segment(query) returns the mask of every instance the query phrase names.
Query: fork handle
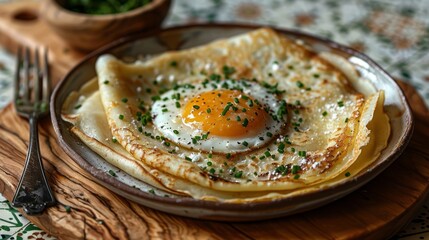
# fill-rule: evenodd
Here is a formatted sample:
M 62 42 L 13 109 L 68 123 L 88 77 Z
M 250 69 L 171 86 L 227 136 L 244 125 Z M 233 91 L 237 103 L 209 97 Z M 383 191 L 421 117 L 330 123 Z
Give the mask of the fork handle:
M 29 215 L 41 214 L 45 208 L 55 203 L 55 199 L 47 182 L 45 175 L 41 157 L 38 136 L 38 117 L 36 113 L 29 116 L 30 132 L 29 148 L 26 157 L 24 170 L 20 179 L 17 190 L 15 193 L 12 203 L 13 207 L 23 207 L 24 211 Z

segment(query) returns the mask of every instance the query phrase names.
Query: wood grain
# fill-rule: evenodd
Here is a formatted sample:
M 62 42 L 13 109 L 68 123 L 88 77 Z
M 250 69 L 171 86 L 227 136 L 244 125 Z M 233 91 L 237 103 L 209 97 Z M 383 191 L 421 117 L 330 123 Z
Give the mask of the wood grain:
M 416 119 L 415 133 L 410 144 L 401 157 L 380 175 L 368 184 L 344 198 L 318 209 L 293 216 L 265 221 L 245 223 L 226 223 L 193 219 L 170 215 L 138 205 L 113 193 L 97 183 L 94 178 L 69 158 L 59 146 L 49 119 L 44 119 L 40 124 L 40 139 L 44 165 L 58 204 L 39 217 L 25 216 L 32 222 L 50 234 L 61 239 L 224 239 L 368 239 L 379 239 L 386 238 L 398 231 L 411 217 L 424 201 L 429 189 L 429 150 L 426 145 L 429 134 L 429 113 L 422 100 L 413 88 L 405 84 L 401 84 L 412 106 Z M 12 51 L 18 43 L 33 46 L 50 45 L 55 81 L 83 57 L 82 53 L 72 50 L 41 21 L 23 23 L 12 17 L 25 6 L 35 10 L 38 5 L 7 4 L 0 8 L 0 42 Z M 9 105 L 0 114 L 0 190 L 7 199 L 11 200 L 23 167 L 26 150 L 28 146 L 28 135 L 29 131 L 27 121 L 18 117 L 14 112 L 13 106 Z M 71 206 L 71 211 L 67 212 L 65 206 Z

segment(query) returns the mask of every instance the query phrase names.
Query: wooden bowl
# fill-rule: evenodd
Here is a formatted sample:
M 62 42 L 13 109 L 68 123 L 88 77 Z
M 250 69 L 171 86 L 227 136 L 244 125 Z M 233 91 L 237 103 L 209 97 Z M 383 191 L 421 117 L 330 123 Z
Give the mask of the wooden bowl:
M 54 31 L 74 48 L 86 51 L 90 51 L 98 48 L 110 42 L 132 33 L 151 30 L 159 27 L 166 16 L 170 7 L 171 0 L 154 0 L 148 4 L 130 11 L 124 13 L 100 15 L 95 15 L 73 12 L 66 9 L 63 6 L 65 0 L 46 0 L 42 5 L 41 10 L 41 14 Z

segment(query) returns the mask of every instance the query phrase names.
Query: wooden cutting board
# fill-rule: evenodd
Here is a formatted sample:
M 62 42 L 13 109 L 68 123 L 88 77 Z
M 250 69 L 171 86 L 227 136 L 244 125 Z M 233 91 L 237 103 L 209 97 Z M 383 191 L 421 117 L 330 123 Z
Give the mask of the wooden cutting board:
M 91 175 L 82 169 L 66 155 L 59 145 L 49 118 L 40 122 L 40 140 L 45 169 L 58 203 L 39 217 L 25 216 L 32 222 L 50 234 L 63 239 L 140 239 L 144 238 L 165 239 L 332 239 L 382 239 L 393 235 L 408 221 L 423 203 L 429 190 L 429 150 L 427 143 L 429 136 L 429 113 L 424 103 L 413 88 L 408 85 L 401 84 L 412 106 L 416 122 L 416 128 L 411 142 L 401 157 L 374 180 L 357 191 L 326 206 L 301 214 L 272 220 L 246 223 L 226 223 L 193 219 L 166 214 L 137 204 L 115 194 L 97 183 Z M 37 3 L 26 4 L 16 3 L 0 6 L 0 43 L 13 51 L 19 43 L 32 46 L 49 45 L 55 81 L 57 80 L 81 58 L 85 55 L 71 49 L 60 39 L 39 19 L 30 21 L 16 20 L 16 13 L 23 10 L 37 13 Z M 0 192 L 11 201 L 23 167 L 28 141 L 29 128 L 26 120 L 16 116 L 11 104 L 0 113 Z M 71 210 L 67 212 L 65 206 L 70 206 Z

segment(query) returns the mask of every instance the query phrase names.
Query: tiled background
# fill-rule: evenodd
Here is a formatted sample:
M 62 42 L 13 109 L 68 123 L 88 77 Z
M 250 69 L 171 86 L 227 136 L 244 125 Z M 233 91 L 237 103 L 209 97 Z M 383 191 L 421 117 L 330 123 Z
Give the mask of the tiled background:
M 334 0 L 236 0 L 232 1 L 222 0 L 175 0 L 165 26 L 180 24 L 206 22 L 235 22 L 256 23 L 294 29 L 326 37 L 354 48 L 365 53 L 375 60 L 396 78 L 412 84 L 424 98 L 429 107 L 429 17 L 429 0 L 350 0 L 346 1 Z M 0 239 L 48 239 L 53 238 L 30 223 L 10 206 L 9 202 L 0 195 Z M 10 100 L 12 95 L 12 81 L 14 62 L 14 57 L 0 49 L 0 108 L 4 107 Z M 420 210 L 411 223 L 394 238 L 402 239 L 429 239 L 429 201 Z M 1 4 L 10 0 L 0 0 Z

